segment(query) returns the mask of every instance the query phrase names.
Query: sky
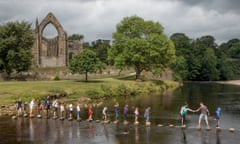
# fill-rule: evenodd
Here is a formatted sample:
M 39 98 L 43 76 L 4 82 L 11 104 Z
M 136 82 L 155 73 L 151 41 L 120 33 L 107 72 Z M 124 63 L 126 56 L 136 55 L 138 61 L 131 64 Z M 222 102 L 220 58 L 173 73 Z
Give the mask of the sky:
M 116 30 L 116 25 L 125 17 L 136 15 L 146 20 L 150 20 L 155 22 L 159 22 L 164 28 L 164 33 L 169 37 L 174 33 L 185 33 L 190 38 L 195 39 L 207 35 L 211 35 L 216 38 L 216 43 L 220 44 L 234 38 L 240 38 L 240 0 L 0 0 L 0 25 L 12 21 L 26 21 L 32 24 L 33 29 L 34 27 L 35 21 L 38 17 L 39 24 L 49 12 L 52 12 L 69 35 L 74 34 L 80 34 L 84 35 L 84 42 L 90 42 L 99 39 L 105 39 L 112 40 L 112 35 Z M 50 25 L 44 30 L 44 36 L 49 37 L 56 35 L 56 29 Z

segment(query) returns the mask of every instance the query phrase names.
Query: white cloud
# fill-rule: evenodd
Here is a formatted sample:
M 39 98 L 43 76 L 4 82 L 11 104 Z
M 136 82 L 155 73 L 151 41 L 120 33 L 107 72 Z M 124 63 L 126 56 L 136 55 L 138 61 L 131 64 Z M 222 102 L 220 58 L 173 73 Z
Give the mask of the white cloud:
M 240 17 L 238 11 L 239 11 L 234 3 L 230 3 L 226 0 L 214 0 L 210 2 L 206 0 L 194 2 L 190 0 L 60 0 L 20 0 L 10 0 L 6 1 L 0 1 L 0 24 L 10 21 L 17 20 L 24 20 L 34 24 L 37 16 L 40 22 L 49 12 L 53 13 L 62 25 L 69 35 L 75 33 L 84 35 L 86 41 L 92 41 L 98 39 L 111 39 L 112 34 L 115 30 L 116 24 L 120 22 L 124 17 L 128 16 L 137 15 L 147 20 L 159 21 L 164 27 L 166 32 L 169 36 L 174 33 L 179 32 L 185 33 L 187 35 L 191 38 L 196 38 L 205 35 L 211 35 L 215 37 L 218 42 L 221 42 L 229 40 L 233 38 L 239 38 L 239 31 L 240 25 L 238 21 Z M 238 4 L 238 0 L 229 0 Z

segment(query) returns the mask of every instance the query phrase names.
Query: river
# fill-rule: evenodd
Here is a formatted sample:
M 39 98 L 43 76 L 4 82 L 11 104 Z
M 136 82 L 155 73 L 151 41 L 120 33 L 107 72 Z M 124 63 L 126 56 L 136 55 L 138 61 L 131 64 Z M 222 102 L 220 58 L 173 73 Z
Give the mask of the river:
M 108 124 L 98 123 L 96 121 L 90 122 L 85 121 L 79 122 L 75 120 L 71 121 L 66 120 L 64 121 L 49 119 L 39 119 L 35 118 L 31 119 L 25 118 L 19 118 L 15 120 L 10 117 L 5 116 L 0 118 L 0 143 L 16 143 L 27 144 L 31 143 L 38 144 L 76 144 L 80 143 L 99 144 L 128 144 L 160 144 L 238 144 L 240 140 L 240 127 L 239 123 L 240 117 L 240 86 L 211 83 L 185 83 L 183 87 L 179 88 L 172 92 L 169 92 L 163 95 L 153 95 L 139 96 L 127 98 L 116 98 L 106 101 L 104 105 L 108 106 L 110 119 L 114 121 L 114 113 L 113 106 L 116 101 L 118 101 L 120 105 L 120 121 L 119 125 L 116 125 L 112 122 Z M 196 110 L 199 106 L 199 102 L 203 101 L 207 106 L 211 114 L 209 118 L 210 127 L 213 128 L 209 131 L 205 131 L 205 124 L 202 122 L 202 130 L 198 131 L 196 129 L 199 113 L 188 112 L 187 119 L 187 128 L 183 130 L 180 126 L 180 118 L 179 114 L 180 108 L 186 100 L 189 104 L 189 107 Z M 151 107 L 151 126 L 146 128 L 143 116 L 144 109 L 149 106 Z M 221 131 L 217 132 L 215 128 L 216 122 L 215 117 L 215 113 L 217 106 L 220 106 L 222 110 L 222 114 L 220 122 Z M 122 111 L 124 104 L 129 104 L 129 125 L 124 125 L 122 121 L 123 118 Z M 133 123 L 134 116 L 133 112 L 136 105 L 140 108 L 140 123 L 137 127 Z M 102 107 L 100 108 L 94 108 L 94 119 L 101 119 Z M 82 108 L 81 113 L 83 119 L 87 119 L 86 109 Z M 235 128 L 235 132 L 229 132 L 229 128 Z M 168 127 L 171 123 L 175 127 Z M 162 127 L 158 127 L 158 124 L 162 124 Z M 128 134 L 123 133 L 128 131 Z

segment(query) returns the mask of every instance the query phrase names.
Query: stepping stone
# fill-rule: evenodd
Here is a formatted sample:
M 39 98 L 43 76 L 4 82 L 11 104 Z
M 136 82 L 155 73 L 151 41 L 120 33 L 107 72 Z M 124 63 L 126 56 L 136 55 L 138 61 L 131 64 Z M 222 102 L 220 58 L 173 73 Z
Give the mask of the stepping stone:
M 163 127 L 163 125 L 161 124 L 156 125 L 159 127 Z
M 63 121 L 64 119 L 64 117 L 61 117 L 61 118 L 58 119 L 61 120 Z
M 17 119 L 17 116 L 12 116 L 12 119 Z
M 118 121 L 114 121 L 114 124 L 118 124 Z
M 27 115 L 25 112 L 24 117 L 28 117 L 28 113 Z
M 34 118 L 34 115 L 30 115 L 30 118 Z
M 151 126 L 151 122 L 146 122 L 146 126 Z
M 127 125 L 128 123 L 128 121 L 124 121 L 124 123 L 122 124 Z
M 201 130 L 201 127 L 196 127 L 197 130 Z
M 233 128 L 229 128 L 230 133 L 231 132 L 235 132 L 235 129 Z
M 186 125 L 182 125 L 181 128 L 184 129 L 186 128 Z
M 36 116 L 39 118 L 43 118 L 42 117 L 40 114 Z
M 172 128 L 175 126 L 173 124 L 169 124 L 169 127 Z
M 105 121 L 102 122 L 106 124 L 110 123 L 110 121 L 108 120 Z
M 72 121 L 74 119 L 72 118 L 68 118 L 68 121 Z
M 134 122 L 134 125 L 139 125 L 139 124 L 138 120 L 137 122 Z
M 209 127 L 205 129 L 207 130 L 205 131 L 210 131 L 212 129 Z
M 101 121 L 99 120 L 95 120 L 96 123 L 99 123 Z
M 216 131 L 221 131 L 221 127 L 216 127 Z
M 54 116 L 53 119 L 55 120 L 59 117 L 56 116 Z
M 80 122 L 81 120 L 81 118 L 78 118 L 77 121 Z

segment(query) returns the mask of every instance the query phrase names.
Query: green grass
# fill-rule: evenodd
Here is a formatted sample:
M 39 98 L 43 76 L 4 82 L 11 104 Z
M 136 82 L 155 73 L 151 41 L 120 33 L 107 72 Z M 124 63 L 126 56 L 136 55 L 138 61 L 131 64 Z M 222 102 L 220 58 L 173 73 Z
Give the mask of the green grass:
M 0 105 L 4 105 L 13 103 L 20 98 L 24 101 L 29 101 L 33 98 L 43 98 L 48 95 L 55 93 L 66 93 L 68 98 L 76 99 L 80 97 L 81 96 L 85 96 L 86 91 L 93 90 L 100 90 L 102 85 L 112 87 L 110 88 L 115 88 L 123 84 L 129 87 L 134 88 L 145 85 L 152 85 L 153 83 L 152 81 L 140 82 L 136 82 L 132 80 L 121 80 L 113 78 L 104 78 L 102 79 L 97 79 L 91 80 L 88 82 L 70 80 L 48 81 L 6 81 L 0 82 Z M 173 87 L 177 85 L 173 82 L 166 82 L 168 86 L 169 87 Z

